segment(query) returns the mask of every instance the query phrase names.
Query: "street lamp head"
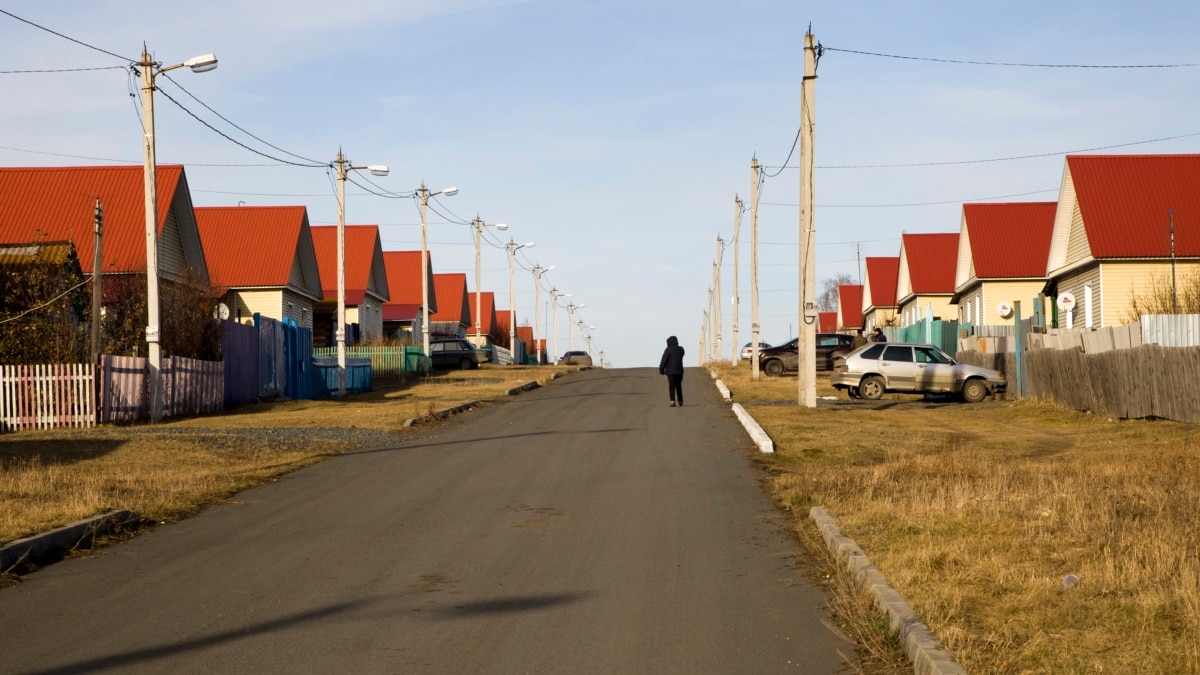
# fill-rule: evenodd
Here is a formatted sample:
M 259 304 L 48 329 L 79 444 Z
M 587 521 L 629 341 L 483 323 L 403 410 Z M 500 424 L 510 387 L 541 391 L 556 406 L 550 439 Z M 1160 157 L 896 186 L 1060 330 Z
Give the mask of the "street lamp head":
M 370 165 L 366 167 L 373 175 L 378 176 L 384 176 L 388 175 L 389 171 L 389 167 L 386 165 Z
M 536 243 L 531 241 L 526 243 L 520 246 L 522 247 L 519 248 L 527 248 L 534 247 Z
M 548 267 L 543 270 L 543 272 L 547 272 L 556 269 L 557 265 L 556 264 Z
M 458 187 L 449 187 L 444 189 L 437 193 L 447 197 L 456 195 L 458 192 Z
M 493 225 L 498 230 L 503 231 L 508 229 L 508 225 L 503 223 L 498 223 Z
M 575 306 L 576 311 L 577 310 L 586 306 L 586 303 L 580 303 L 580 304 Z
M 194 57 L 185 61 L 182 65 L 191 68 L 193 72 L 200 73 L 207 72 L 216 69 L 219 60 L 212 53 Z

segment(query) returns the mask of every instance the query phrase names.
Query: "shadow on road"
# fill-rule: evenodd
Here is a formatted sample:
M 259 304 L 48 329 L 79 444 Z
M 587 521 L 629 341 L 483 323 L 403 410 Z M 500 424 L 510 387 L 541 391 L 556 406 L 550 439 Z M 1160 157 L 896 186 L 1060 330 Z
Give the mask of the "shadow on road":
M 549 594 L 490 599 L 438 609 L 434 612 L 440 619 L 451 620 L 476 617 L 486 615 L 524 612 L 543 609 L 576 602 L 585 598 L 587 594 L 577 593 L 568 594 Z

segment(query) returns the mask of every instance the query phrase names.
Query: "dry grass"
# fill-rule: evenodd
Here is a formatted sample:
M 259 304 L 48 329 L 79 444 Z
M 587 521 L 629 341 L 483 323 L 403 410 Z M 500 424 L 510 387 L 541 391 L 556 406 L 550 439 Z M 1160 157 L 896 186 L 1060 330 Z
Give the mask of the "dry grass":
M 977 405 L 930 405 L 915 397 L 888 397 L 894 405 L 880 409 L 845 405 L 811 409 L 753 403 L 795 396 L 796 379 L 752 384 L 742 371 L 721 368 L 721 378 L 776 442 L 777 456 L 763 460 L 777 472 L 772 484 L 776 497 L 796 514 L 798 529 L 812 528 L 806 516 L 809 506 L 825 505 L 970 672 L 1200 672 L 1200 449 L 1191 424 L 1143 420 L 1114 421 L 1039 403 L 992 401 Z M 1079 577 L 1076 588 L 1060 588 L 1067 574 Z
M 490 366 L 476 370 L 445 373 L 404 384 L 380 383 L 373 392 L 348 396 L 345 400 L 293 401 L 245 406 L 229 414 L 169 421 L 159 425 L 109 426 L 86 430 L 23 432 L 0 435 L 0 542 L 6 542 L 114 509 L 128 509 L 159 522 L 185 517 L 242 490 L 348 450 L 356 442 L 352 434 L 340 439 L 337 430 L 362 429 L 402 435 L 405 420 L 472 400 L 503 400 L 505 390 L 531 380 L 548 381 L 554 372 L 578 369 L 554 367 L 531 368 Z M 332 430 L 324 434 L 282 433 L 295 428 Z

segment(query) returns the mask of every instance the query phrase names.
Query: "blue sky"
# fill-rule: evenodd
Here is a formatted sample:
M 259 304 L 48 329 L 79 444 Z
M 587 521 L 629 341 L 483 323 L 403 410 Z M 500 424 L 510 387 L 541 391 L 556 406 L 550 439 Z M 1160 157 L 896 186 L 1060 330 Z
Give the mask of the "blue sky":
M 760 318 L 763 340 L 782 343 L 796 332 L 798 171 L 780 168 L 798 129 L 803 36 L 808 23 L 826 48 L 948 59 L 1053 64 L 1200 64 L 1195 42 L 1200 6 L 1183 2 L 811 2 L 380 0 L 169 3 L 150 13 L 129 2 L 9 0 L 4 10 L 124 58 L 137 58 L 143 43 L 165 64 L 213 51 L 221 63 L 212 73 L 172 72 L 173 79 L 221 115 L 283 150 L 328 163 L 341 147 L 355 164 L 388 163 L 392 173 L 375 184 L 399 192 L 456 185 L 461 193 L 440 202 L 442 214 L 510 224 L 504 238 L 537 245 L 518 254 L 516 307 L 522 324 L 534 319 L 533 263 L 558 266 L 543 279 L 580 304 L 597 350 L 617 367 L 656 365 L 667 335 L 678 335 L 694 365 L 718 236 L 732 240 L 734 193 L 749 199 L 749 163 L 754 154 L 771 173 L 760 198 Z M 840 273 L 858 277 L 858 256 L 897 255 L 902 232 L 957 232 L 962 202 L 1015 194 L 1010 200 L 1056 200 L 1064 152 L 1200 132 L 1196 117 L 1199 68 L 1127 69 L 1004 68 L 870 57 L 830 49 L 820 61 L 816 94 L 816 166 L 957 161 L 1052 153 L 1027 160 L 880 169 L 816 170 L 817 282 Z M 0 163 L 10 166 L 106 163 L 61 155 L 141 162 L 140 126 L 125 70 L 0 75 Z M 305 204 L 314 224 L 336 223 L 336 202 L 327 169 L 282 166 L 223 139 L 159 96 L 156 109 L 159 161 L 185 164 L 196 205 Z M 121 66 L 120 60 L 0 15 L 0 70 Z M 412 199 L 383 199 L 348 185 L 347 223 L 379 223 L 385 250 L 419 249 L 419 219 Z M 431 213 L 429 237 L 436 272 L 465 272 L 474 286 L 474 249 L 471 229 Z M 496 291 L 498 307 L 508 307 L 508 264 L 503 249 L 484 245 L 483 290 Z M 162 90 L 232 137 L 274 156 L 289 157 L 236 131 L 161 77 Z M 743 220 L 740 275 L 741 343 L 750 339 L 749 215 Z M 1200 135 L 1115 149 L 1108 152 L 1200 153 Z M 732 248 L 722 257 L 725 353 L 729 351 Z M 558 353 L 567 349 L 565 311 L 558 311 Z

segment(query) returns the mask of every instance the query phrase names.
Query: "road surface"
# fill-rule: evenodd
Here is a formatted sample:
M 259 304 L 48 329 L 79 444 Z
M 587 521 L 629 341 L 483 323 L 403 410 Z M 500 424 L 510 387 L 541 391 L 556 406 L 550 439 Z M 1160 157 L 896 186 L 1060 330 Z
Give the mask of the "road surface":
M 666 381 L 654 369 L 587 370 L 416 434 L 401 447 L 351 453 L 284 477 L 184 522 L 167 525 L 92 557 L 68 560 L 30 575 L 21 585 L 0 591 L 0 672 L 7 673 L 833 673 L 854 649 L 827 626 L 823 591 L 808 584 L 796 567 L 802 552 L 758 486 L 763 474 L 748 459 L 753 446 L 702 370 L 690 369 L 685 377 L 686 407 L 669 408 Z

